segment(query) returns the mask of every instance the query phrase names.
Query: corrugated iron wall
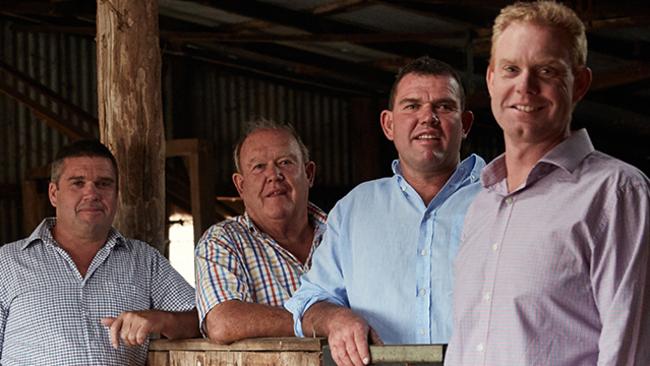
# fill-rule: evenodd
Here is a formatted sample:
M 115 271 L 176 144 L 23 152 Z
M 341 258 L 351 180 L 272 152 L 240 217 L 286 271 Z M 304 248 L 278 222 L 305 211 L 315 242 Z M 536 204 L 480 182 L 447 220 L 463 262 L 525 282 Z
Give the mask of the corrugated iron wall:
M 95 67 L 96 53 L 93 38 L 58 34 L 31 33 L 13 29 L 13 24 L 8 22 L 0 22 L 0 39 L 2 43 L 0 59 L 5 63 L 34 79 L 94 116 L 97 108 Z M 67 138 L 35 117 L 26 106 L 3 94 L 0 94 L 0 186 L 5 187 L 4 192 L 13 194 L 0 194 L 0 243 L 18 238 L 23 235 L 21 225 L 22 212 L 20 190 L 20 183 L 31 175 L 33 170 L 46 165 L 62 145 L 67 144 Z M 16 83 L 12 78 L 4 81 L 24 93 L 28 92 L 23 83 Z M 58 112 L 57 107 L 51 106 L 53 111 Z
M 192 76 L 193 83 L 190 93 L 192 101 L 192 115 L 196 135 L 213 140 L 217 153 L 217 179 L 219 187 L 231 187 L 231 178 L 234 168 L 232 161 L 232 149 L 246 121 L 259 117 L 290 123 L 294 126 L 310 150 L 311 157 L 318 165 L 316 185 L 335 186 L 351 184 L 350 147 L 348 102 L 344 97 L 332 95 L 270 81 L 262 80 L 225 71 L 209 64 L 199 63 Z
M 234 169 L 232 162 L 232 148 L 245 122 L 256 116 L 264 117 L 292 123 L 310 148 L 311 155 L 318 165 L 316 185 L 322 186 L 349 186 L 352 182 L 350 151 L 349 104 L 345 97 L 308 88 L 237 73 L 212 64 L 197 61 L 191 74 L 190 90 L 173 93 L 190 93 L 192 106 L 186 111 L 187 119 L 174 123 L 191 123 L 194 136 L 212 140 L 216 149 L 217 186 L 232 191 L 231 175 Z M 64 98 L 93 115 L 97 116 L 96 77 L 96 52 L 93 38 L 72 35 L 35 33 L 15 30 L 12 23 L 0 21 L 0 38 L 2 42 L 0 60 L 41 83 Z M 67 138 L 34 116 L 28 108 L 4 94 L 0 94 L 0 189 L 0 223 L 0 244 L 22 237 L 22 207 L 19 184 L 35 169 L 47 165 L 62 145 L 69 143 Z M 17 88 L 25 92 L 23 85 L 18 83 Z M 166 123 L 171 116 L 165 115 Z

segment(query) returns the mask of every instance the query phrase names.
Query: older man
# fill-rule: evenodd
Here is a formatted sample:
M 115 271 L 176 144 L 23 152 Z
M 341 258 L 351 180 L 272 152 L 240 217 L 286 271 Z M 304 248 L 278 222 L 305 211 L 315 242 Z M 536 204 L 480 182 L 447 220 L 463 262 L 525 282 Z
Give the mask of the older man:
M 309 268 L 313 251 L 320 241 L 326 214 L 308 202 L 308 194 L 315 177 L 315 163 L 309 160 L 308 150 L 291 126 L 264 120 L 252 122 L 233 152 L 237 171 L 233 176 L 234 183 L 245 205 L 245 214 L 218 223 L 207 230 L 196 246 L 197 298 L 201 328 L 216 343 L 228 343 L 244 338 L 267 336 L 293 336 L 291 315 L 281 306 L 298 288 L 302 274 Z
M 484 168 L 481 179 L 484 189 L 477 197 L 467 215 L 461 248 L 457 257 L 453 337 L 447 353 L 446 365 L 547 365 L 564 366 L 597 365 L 650 365 L 650 200 L 649 179 L 635 168 L 595 150 L 585 130 L 570 131 L 571 112 L 590 87 L 591 72 L 586 66 L 587 47 L 584 26 L 573 10 L 552 1 L 512 4 L 503 9 L 494 24 L 492 50 L 487 76 L 493 114 L 504 133 L 506 152 Z
M 145 365 L 149 334 L 158 333 L 169 338 L 184 338 L 199 335 L 192 288 L 155 249 L 143 242 L 126 238 L 112 227 L 117 205 L 118 173 L 115 159 L 109 150 L 97 141 L 79 141 L 61 149 L 53 163 L 49 195 L 50 202 L 56 209 L 56 218 L 46 218 L 28 238 L 2 246 L 0 252 L 0 365 Z
M 293 312 L 296 335 L 327 335 L 334 360 L 340 365 L 360 365 L 369 363 L 367 339 L 370 334 L 374 340 L 389 343 L 446 343 L 450 337 L 451 323 L 451 264 L 456 252 L 465 211 L 479 188 L 478 181 L 479 173 L 485 162 L 475 154 L 460 162 L 460 142 L 467 136 L 473 121 L 473 114 L 465 109 L 464 91 L 459 76 L 448 64 L 426 57 L 422 57 L 405 66 L 397 76 L 391 93 L 389 109 L 381 113 L 380 122 L 385 136 L 394 143 L 399 157 L 392 165 L 395 176 L 363 183 L 338 202 L 329 216 L 323 243 L 316 252 L 313 267 L 303 279 L 302 287 L 285 306 Z

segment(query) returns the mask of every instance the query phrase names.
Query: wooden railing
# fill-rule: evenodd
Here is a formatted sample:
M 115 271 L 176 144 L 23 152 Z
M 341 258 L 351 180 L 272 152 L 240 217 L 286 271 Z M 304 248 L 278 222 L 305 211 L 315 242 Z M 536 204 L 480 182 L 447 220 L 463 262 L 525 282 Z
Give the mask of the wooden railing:
M 156 340 L 151 342 L 149 350 L 148 366 L 182 366 L 186 365 L 199 366 L 224 366 L 229 365 L 238 366 L 259 365 L 270 366 L 334 366 L 329 350 L 324 338 L 258 338 L 245 340 L 228 345 L 218 345 L 203 339 L 193 339 L 172 341 L 166 340 Z M 372 365 L 418 365 L 441 366 L 443 361 L 444 345 L 390 345 L 386 346 L 370 346 Z

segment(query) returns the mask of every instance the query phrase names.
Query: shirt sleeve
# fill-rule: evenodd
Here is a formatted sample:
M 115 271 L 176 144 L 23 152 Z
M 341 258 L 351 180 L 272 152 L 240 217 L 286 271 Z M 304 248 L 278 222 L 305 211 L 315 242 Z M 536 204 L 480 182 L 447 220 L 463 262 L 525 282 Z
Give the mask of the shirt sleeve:
M 599 234 L 595 237 L 596 243 L 592 258 L 591 281 L 602 325 L 599 341 L 599 350 L 598 365 L 650 365 L 650 353 L 648 346 L 650 342 L 650 278 L 649 274 L 650 228 L 650 191 L 646 181 L 645 184 L 626 186 L 617 190 L 610 209 L 604 213 L 606 219 L 600 227 Z
M 349 307 L 347 292 L 345 287 L 343 269 L 345 265 L 344 261 L 349 257 L 349 244 L 345 230 L 341 225 L 342 220 L 341 213 L 345 211 L 339 202 L 328 216 L 325 233 L 322 242 L 316 250 L 313 257 L 311 270 L 301 278 L 301 285 L 297 292 L 284 305 L 287 310 L 292 313 L 294 321 L 294 332 L 296 336 L 304 337 L 302 329 L 302 318 L 307 310 L 316 302 L 325 301 L 341 306 Z
M 3 283 L 0 283 L 0 362 L 2 359 L 2 352 L 3 348 L 4 340 L 5 327 L 9 311 L 6 293 L 5 288 Z
M 195 308 L 195 297 L 194 290 L 190 284 L 172 267 L 168 260 L 164 257 L 155 249 L 150 249 L 154 252 L 153 261 L 153 266 L 151 292 L 152 309 L 175 312 L 189 311 Z
M 254 302 L 249 285 L 241 251 L 238 249 L 237 240 L 223 225 L 218 224 L 210 227 L 199 241 L 195 249 L 196 296 L 200 327 L 202 333 L 204 328 L 204 321 L 207 314 L 212 308 L 220 303 L 230 300 L 238 300 L 246 302 Z

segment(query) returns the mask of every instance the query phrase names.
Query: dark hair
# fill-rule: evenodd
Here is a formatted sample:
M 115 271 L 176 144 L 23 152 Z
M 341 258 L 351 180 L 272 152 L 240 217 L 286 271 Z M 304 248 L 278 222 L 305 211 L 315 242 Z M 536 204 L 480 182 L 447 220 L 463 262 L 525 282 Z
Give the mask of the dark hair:
M 116 159 L 109 149 L 98 140 L 91 139 L 93 140 L 79 140 L 65 146 L 60 149 L 51 165 L 51 175 L 50 179 L 52 183 L 58 184 L 63 164 L 66 158 L 81 157 L 101 157 L 110 160 L 114 170 L 117 180 L 118 178 L 118 169 Z
M 258 118 L 246 123 L 245 131 L 239 139 L 233 151 L 233 157 L 235 166 L 237 172 L 241 173 L 240 157 L 242 145 L 247 138 L 249 136 L 253 133 L 260 130 L 276 130 L 285 132 L 292 136 L 297 143 L 300 149 L 303 161 L 303 163 L 309 162 L 309 153 L 308 149 L 300 137 L 291 124 L 287 124 L 279 123 L 275 121 L 263 118 Z
M 408 74 L 440 76 L 449 76 L 456 80 L 459 86 L 459 94 L 461 111 L 465 109 L 465 92 L 460 74 L 450 65 L 442 61 L 426 56 L 422 56 L 412 61 L 399 69 L 391 89 L 389 99 L 389 109 L 392 110 L 395 102 L 395 96 L 398 84 Z

